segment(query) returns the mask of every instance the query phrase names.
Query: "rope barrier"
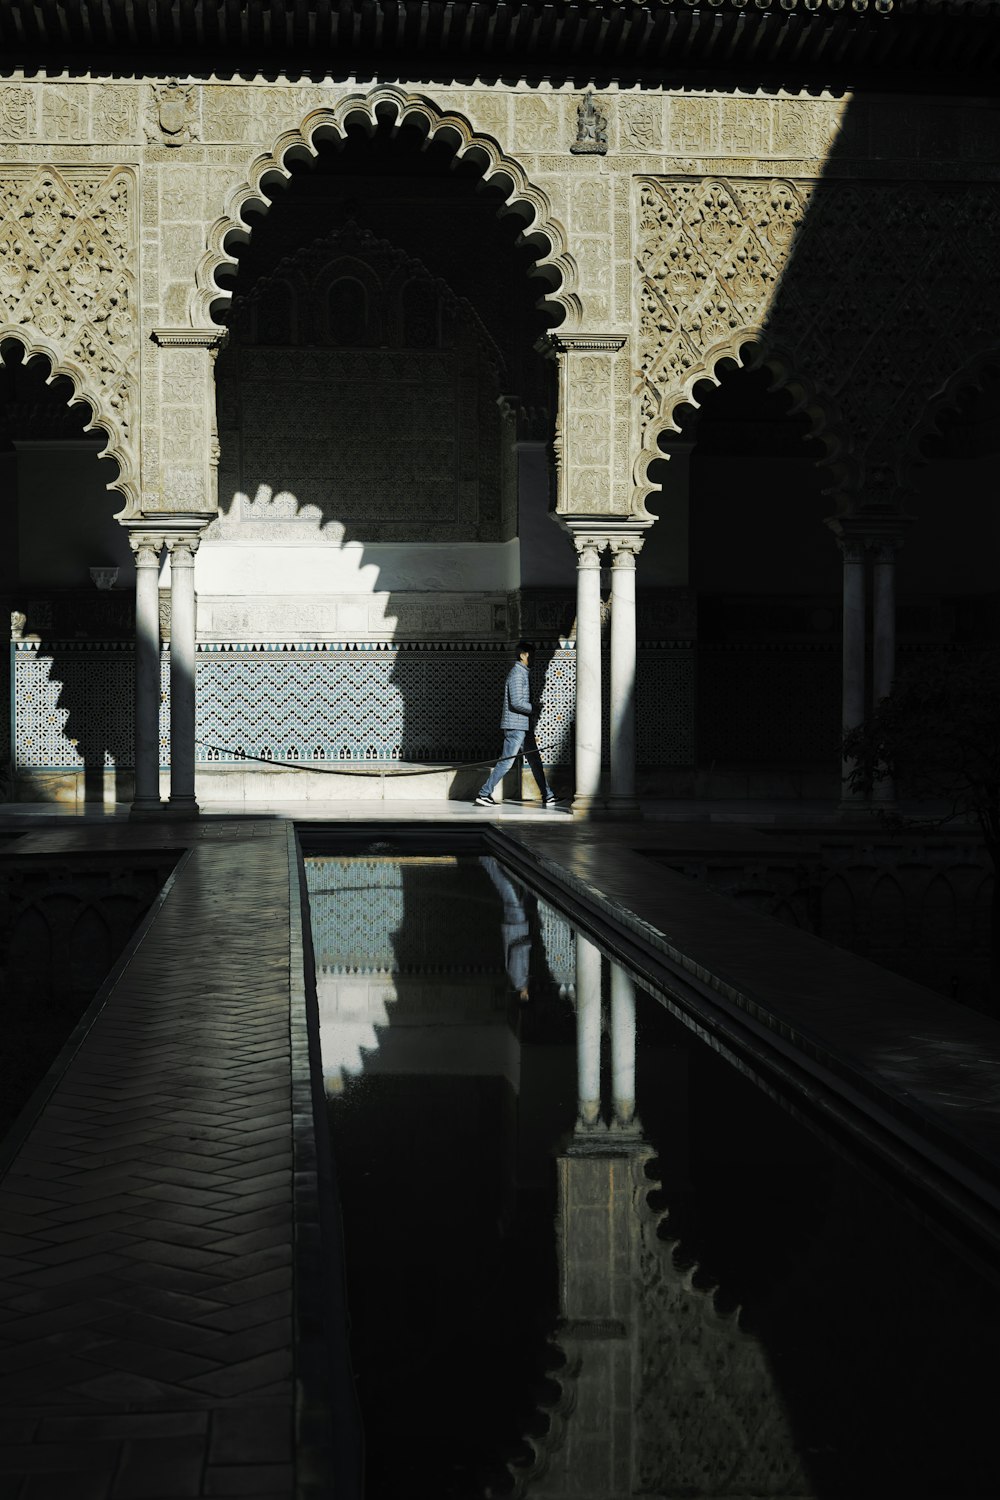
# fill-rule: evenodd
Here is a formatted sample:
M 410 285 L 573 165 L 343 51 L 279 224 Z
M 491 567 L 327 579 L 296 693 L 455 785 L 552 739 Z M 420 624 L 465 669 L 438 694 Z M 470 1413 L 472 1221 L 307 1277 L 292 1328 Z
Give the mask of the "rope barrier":
M 211 751 L 231 757 L 230 764 L 252 762 L 292 769 L 318 771 L 329 774 L 416 776 L 435 771 L 457 771 L 465 769 L 491 769 L 497 762 L 497 758 L 459 762 L 427 762 L 416 765 L 387 762 L 359 762 L 351 760 L 325 761 L 285 760 L 235 751 L 228 747 L 222 747 L 197 738 L 196 743 Z M 536 747 L 540 755 L 545 751 L 556 749 L 555 746 Z M 518 757 L 523 758 L 523 750 L 518 752 Z

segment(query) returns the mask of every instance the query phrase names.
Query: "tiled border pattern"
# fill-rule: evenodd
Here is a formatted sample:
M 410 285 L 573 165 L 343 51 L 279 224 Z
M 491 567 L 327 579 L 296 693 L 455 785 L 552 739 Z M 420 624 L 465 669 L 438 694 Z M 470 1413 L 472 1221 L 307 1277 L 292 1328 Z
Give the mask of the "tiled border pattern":
M 270 764 L 413 763 L 471 764 L 490 760 L 497 750 L 499 708 L 510 648 L 493 643 L 279 642 L 200 645 L 197 657 L 197 761 L 204 765 Z M 12 761 L 23 771 L 132 766 L 133 656 L 130 642 L 12 642 Z M 642 765 L 690 765 L 694 758 L 694 654 L 689 645 L 656 641 L 640 648 L 637 667 L 638 755 Z M 541 707 L 536 734 L 545 762 L 554 766 L 570 765 L 575 707 L 575 646 L 564 639 L 539 646 L 537 669 Z M 165 649 L 161 665 L 160 764 L 169 762 L 169 654 Z

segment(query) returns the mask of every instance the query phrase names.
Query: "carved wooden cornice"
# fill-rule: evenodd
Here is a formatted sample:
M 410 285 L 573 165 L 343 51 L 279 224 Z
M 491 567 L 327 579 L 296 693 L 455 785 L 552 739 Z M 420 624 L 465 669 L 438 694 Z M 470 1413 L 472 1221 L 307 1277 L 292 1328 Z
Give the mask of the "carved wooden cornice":
M 335 62 L 338 75 L 432 77 L 442 82 L 478 74 L 539 80 L 602 76 L 623 81 L 724 81 L 746 73 L 788 86 L 886 81 L 897 85 L 921 76 L 921 87 L 944 93 L 975 73 L 981 92 L 997 92 L 998 0 L 707 0 L 580 0 L 557 8 L 540 0 L 457 0 L 429 7 L 421 0 L 296 0 L 295 6 L 266 0 L 194 0 L 184 4 L 150 0 L 105 0 L 94 23 L 80 22 L 79 7 L 6 0 L 0 8 L 0 42 L 7 65 L 28 69 L 127 65 L 159 77 L 253 76 L 278 70 L 293 78 L 324 76 Z

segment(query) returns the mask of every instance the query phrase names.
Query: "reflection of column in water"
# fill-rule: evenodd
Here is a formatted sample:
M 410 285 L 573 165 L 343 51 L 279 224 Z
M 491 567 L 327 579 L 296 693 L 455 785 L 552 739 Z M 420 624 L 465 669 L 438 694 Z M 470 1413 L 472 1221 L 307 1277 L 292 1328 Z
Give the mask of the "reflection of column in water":
M 577 1013 L 578 1099 L 579 1121 L 586 1125 L 596 1124 L 600 1116 L 601 995 L 601 955 L 599 949 L 579 931 L 576 937 L 576 991 Z
M 633 980 L 623 968 L 613 963 L 611 967 L 611 1013 L 612 1081 L 615 1124 L 626 1127 L 633 1124 L 635 1112 L 635 1049 L 636 1045 L 635 992 Z

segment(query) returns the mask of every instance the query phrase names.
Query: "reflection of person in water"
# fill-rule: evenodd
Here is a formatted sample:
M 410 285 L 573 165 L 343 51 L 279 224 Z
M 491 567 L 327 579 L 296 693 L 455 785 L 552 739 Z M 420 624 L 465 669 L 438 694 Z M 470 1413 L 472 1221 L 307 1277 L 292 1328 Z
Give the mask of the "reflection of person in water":
M 531 943 L 530 927 L 523 900 L 512 882 L 493 856 L 483 856 L 479 860 L 489 876 L 503 903 L 503 916 L 501 928 L 505 965 L 510 983 L 521 1001 L 529 999 L 529 966 Z

